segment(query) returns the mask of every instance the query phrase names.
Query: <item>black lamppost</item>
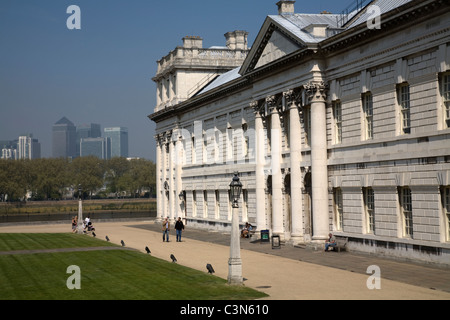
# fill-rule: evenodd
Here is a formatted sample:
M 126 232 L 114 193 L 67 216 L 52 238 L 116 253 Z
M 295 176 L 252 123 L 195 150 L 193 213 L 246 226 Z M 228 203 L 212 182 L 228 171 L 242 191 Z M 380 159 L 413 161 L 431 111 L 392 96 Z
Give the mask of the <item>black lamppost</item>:
M 240 255 L 240 248 L 239 225 L 239 207 L 238 203 L 242 189 L 242 184 L 239 179 L 238 172 L 235 172 L 231 183 L 230 184 L 230 201 L 232 201 L 232 206 L 233 210 L 232 215 L 232 223 L 230 245 L 230 257 L 228 262 L 229 266 L 228 280 L 228 284 L 236 285 L 240 285 L 243 283 L 242 272 L 242 263 Z

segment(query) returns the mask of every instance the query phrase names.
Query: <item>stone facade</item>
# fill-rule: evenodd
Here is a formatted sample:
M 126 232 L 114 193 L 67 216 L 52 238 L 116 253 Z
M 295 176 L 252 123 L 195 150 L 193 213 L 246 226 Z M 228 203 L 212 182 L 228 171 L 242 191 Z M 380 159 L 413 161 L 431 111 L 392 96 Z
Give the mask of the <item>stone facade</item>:
M 244 190 L 240 201 L 240 222 L 251 222 L 259 230 L 267 229 L 289 242 L 321 245 L 330 231 L 336 235 L 348 237 L 350 249 L 450 264 L 450 18 L 448 2 L 442 1 L 404 1 L 400 4 L 379 0 L 381 28 L 370 28 L 363 19 L 365 9 L 340 26 L 341 16 L 328 14 L 306 15 L 292 13 L 294 1 L 279 1 L 279 15 L 267 17 L 251 49 L 245 59 L 237 61 L 239 68 L 226 72 L 201 87 L 199 77 L 187 82 L 193 87 L 197 84 L 198 91 L 190 96 L 179 85 L 180 98 L 168 105 L 165 98 L 158 97 L 155 112 L 148 117 L 157 123 L 157 170 L 158 216 L 183 217 L 189 225 L 219 229 L 230 229 L 232 207 L 227 193 L 234 171 L 239 171 Z M 159 84 L 163 73 L 161 68 L 154 80 Z

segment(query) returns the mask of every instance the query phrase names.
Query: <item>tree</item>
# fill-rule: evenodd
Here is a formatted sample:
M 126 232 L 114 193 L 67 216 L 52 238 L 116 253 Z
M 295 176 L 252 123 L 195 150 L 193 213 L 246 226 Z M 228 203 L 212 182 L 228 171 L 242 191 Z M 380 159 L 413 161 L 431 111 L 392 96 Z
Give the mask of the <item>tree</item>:
M 93 156 L 86 157 L 81 157 L 74 159 L 70 165 L 70 169 L 72 182 L 72 187 L 76 190 L 81 187 L 83 193 L 87 192 L 91 197 L 92 194 L 103 186 L 105 168 L 103 160 Z
M 108 160 L 106 165 L 105 180 L 107 187 L 108 191 L 112 193 L 116 193 L 122 191 L 123 191 L 123 182 L 121 182 L 119 188 L 119 182 L 121 178 L 125 173 L 129 171 L 130 167 L 130 162 L 126 158 L 120 157 L 115 157 L 109 160 Z
M 0 159 L 0 195 L 3 195 L 3 199 L 7 198 L 8 201 L 23 200 L 25 199 L 27 193 L 26 172 L 27 168 L 24 160 L 16 160 L 18 161 L 10 160 Z
M 29 165 L 30 179 L 29 188 L 32 192 L 35 199 L 60 199 L 64 194 L 64 189 L 68 187 L 69 183 L 69 164 L 68 160 L 61 158 L 53 159 L 36 159 L 29 162 L 28 167 Z

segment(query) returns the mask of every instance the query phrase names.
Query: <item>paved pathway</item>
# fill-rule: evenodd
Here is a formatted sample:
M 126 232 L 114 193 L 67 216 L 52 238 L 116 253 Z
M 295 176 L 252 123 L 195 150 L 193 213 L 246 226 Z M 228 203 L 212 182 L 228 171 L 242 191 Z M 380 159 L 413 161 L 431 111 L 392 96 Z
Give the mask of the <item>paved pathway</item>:
M 382 259 L 372 256 L 349 253 L 322 252 L 284 246 L 279 249 L 272 249 L 270 244 L 252 243 L 247 239 L 241 239 L 244 285 L 267 293 L 270 299 L 276 300 L 323 299 L 361 299 L 365 300 L 376 299 L 419 299 L 423 300 L 440 299 L 450 300 L 450 269 Z M 104 239 L 107 234 L 112 242 L 119 244 L 122 239 L 128 248 L 134 248 L 142 252 L 147 245 L 154 256 L 171 262 L 169 254 L 174 254 L 180 264 L 206 272 L 206 263 L 212 263 L 218 277 L 226 278 L 228 273 L 229 235 L 216 232 L 208 232 L 186 229 L 183 234 L 183 242 L 176 242 L 174 233 L 172 230 L 170 242 L 163 242 L 159 226 L 151 221 L 145 222 L 113 222 L 95 223 L 97 238 Z M 70 232 L 70 222 L 66 225 L 45 225 L 0 227 L 0 232 Z M 369 265 L 378 265 L 381 270 L 381 289 L 369 290 L 366 283 L 370 275 L 365 272 Z

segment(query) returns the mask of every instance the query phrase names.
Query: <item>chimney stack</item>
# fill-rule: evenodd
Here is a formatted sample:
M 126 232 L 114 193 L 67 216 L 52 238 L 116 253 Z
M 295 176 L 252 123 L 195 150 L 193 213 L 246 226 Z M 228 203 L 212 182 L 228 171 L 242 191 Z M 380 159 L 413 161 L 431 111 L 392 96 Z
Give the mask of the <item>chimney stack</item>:
M 203 40 L 201 37 L 197 36 L 187 36 L 182 39 L 183 41 L 183 47 L 186 48 L 202 48 L 203 46 Z
M 294 5 L 296 1 L 292 0 L 281 0 L 276 4 L 278 7 L 278 14 L 281 15 L 294 14 Z
M 224 35 L 226 39 L 226 45 L 229 49 L 234 50 L 247 50 L 248 48 L 248 44 L 247 39 L 248 33 L 249 32 L 236 30 L 237 31 L 229 32 Z

